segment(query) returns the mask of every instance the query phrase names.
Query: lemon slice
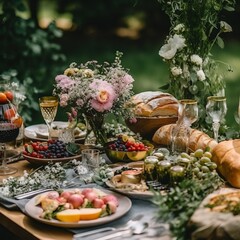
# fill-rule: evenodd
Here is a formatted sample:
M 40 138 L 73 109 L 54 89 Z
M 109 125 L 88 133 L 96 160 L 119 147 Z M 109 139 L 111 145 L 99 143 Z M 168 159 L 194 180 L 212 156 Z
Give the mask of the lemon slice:
M 133 152 L 127 152 L 127 156 L 130 160 L 137 161 L 141 160 L 146 157 L 147 153 L 147 151 L 135 151 Z
M 57 213 L 56 216 L 57 219 L 64 222 L 78 222 L 80 219 L 81 214 L 81 210 L 79 209 L 68 209 Z
M 80 209 L 80 220 L 93 220 L 99 218 L 102 212 L 102 209 L 100 208 L 84 208 Z

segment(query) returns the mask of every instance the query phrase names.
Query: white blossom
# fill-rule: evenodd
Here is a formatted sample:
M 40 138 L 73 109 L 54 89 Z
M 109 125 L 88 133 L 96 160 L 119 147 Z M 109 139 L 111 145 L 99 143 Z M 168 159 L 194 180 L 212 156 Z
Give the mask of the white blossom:
M 195 54 L 193 55 L 191 55 L 190 60 L 191 58 L 191 62 L 199 66 L 202 66 L 203 61 L 201 57 L 199 55 Z
M 199 80 L 202 81 L 204 81 L 206 78 L 205 74 L 203 70 L 199 70 L 198 72 L 197 70 L 197 75 Z
M 222 32 L 232 32 L 232 28 L 229 24 L 224 21 L 220 21 L 220 27 Z
M 171 70 L 172 75 L 174 76 L 178 76 L 182 74 L 182 69 L 179 67 L 172 67 Z
M 175 29 L 174 30 L 177 32 L 184 32 L 185 30 L 185 28 L 184 24 L 179 24 L 173 28 Z
M 175 55 L 177 51 L 177 50 L 181 50 L 182 48 L 186 46 L 185 43 L 185 38 L 181 35 L 177 35 L 176 33 L 173 37 L 168 40 L 167 44 L 163 45 L 160 50 L 159 53 L 160 56 L 168 60 L 172 59 Z

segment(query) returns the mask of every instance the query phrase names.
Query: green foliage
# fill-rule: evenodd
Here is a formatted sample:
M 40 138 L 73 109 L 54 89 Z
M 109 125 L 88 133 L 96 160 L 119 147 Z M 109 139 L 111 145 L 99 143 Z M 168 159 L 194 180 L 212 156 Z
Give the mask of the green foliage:
M 22 112 L 25 122 L 29 123 L 32 120 L 31 113 L 38 110 L 37 98 L 39 94 L 52 91 L 52 85 L 56 72 L 58 71 L 57 64 L 66 58 L 64 55 L 60 53 L 60 47 L 58 44 L 54 43 L 55 39 L 61 37 L 62 33 L 52 22 L 46 30 L 43 30 L 36 26 L 32 19 L 25 19 L 19 16 L 18 13 L 23 13 L 27 10 L 23 0 L 1 0 L 2 8 L 2 13 L 0 16 L 0 21 L 1 25 L 0 30 L 0 47 L 2 50 L 0 54 L 2 61 L 0 67 L 0 73 L 2 78 L 7 80 L 20 82 L 25 90 L 25 94 L 27 94 L 27 98 L 22 105 Z M 48 83 L 43 85 L 43 82 Z
M 185 0 L 175 0 L 171 1 L 165 0 L 158 0 L 161 4 L 163 9 L 170 18 L 171 26 L 169 35 L 166 40 L 166 44 L 162 47 L 159 53 L 169 65 L 170 69 L 170 81 L 168 90 L 178 99 L 189 98 L 198 100 L 200 118 L 199 123 L 201 125 L 206 125 L 205 118 L 206 115 L 205 108 L 208 96 L 215 95 L 220 95 L 224 94 L 225 84 L 219 64 L 213 57 L 211 51 L 213 46 L 217 44 L 220 48 L 224 48 L 224 42 L 220 35 L 225 32 L 233 31 L 230 25 L 223 21 L 220 21 L 220 16 L 223 11 L 234 11 L 235 1 L 223 0 L 218 1 L 206 0 L 195 0 L 191 1 Z M 174 50 L 176 43 L 170 44 L 175 35 L 184 42 L 183 43 L 176 51 L 173 56 L 166 56 L 166 53 Z M 198 61 L 194 61 L 192 57 L 200 59 Z M 231 71 L 231 69 L 228 65 L 227 71 Z
M 199 180 L 195 178 L 191 179 L 186 179 L 181 182 L 176 186 L 170 189 L 170 191 L 166 194 L 162 194 L 159 192 L 155 192 L 154 196 L 153 201 L 158 207 L 158 216 L 159 220 L 169 222 L 171 230 L 173 234 L 177 240 L 183 240 L 190 239 L 188 235 L 187 226 L 189 219 L 194 212 L 205 197 L 210 193 L 219 188 L 222 184 L 222 182 L 218 175 L 209 174 L 206 178 Z

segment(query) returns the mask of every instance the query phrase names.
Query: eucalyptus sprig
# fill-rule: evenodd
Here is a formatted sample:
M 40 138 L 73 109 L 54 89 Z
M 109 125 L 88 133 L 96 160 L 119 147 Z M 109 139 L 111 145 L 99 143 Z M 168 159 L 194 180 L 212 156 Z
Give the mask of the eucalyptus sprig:
M 187 225 L 189 220 L 191 216 L 200 204 L 205 197 L 212 192 L 220 187 L 223 183 L 222 179 L 216 174 L 210 174 L 205 178 L 200 180 L 195 178 L 193 179 L 186 179 L 181 182 L 170 190 L 168 194 L 163 194 L 159 192 L 154 192 L 153 202 L 158 206 L 157 216 L 160 221 L 164 221 L 169 223 L 172 233 L 176 238 L 178 240 L 184 240 L 189 239 L 189 234 L 187 230 Z

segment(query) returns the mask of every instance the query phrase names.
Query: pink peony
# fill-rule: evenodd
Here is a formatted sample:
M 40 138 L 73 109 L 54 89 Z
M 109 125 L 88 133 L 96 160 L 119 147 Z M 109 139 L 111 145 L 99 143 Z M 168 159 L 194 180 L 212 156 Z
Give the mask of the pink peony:
M 70 78 L 64 75 L 58 75 L 56 78 L 57 83 L 57 87 L 62 89 L 64 91 L 69 89 L 74 85 L 75 81 L 74 81 Z
M 67 106 L 69 104 L 67 102 L 69 98 L 68 94 L 62 94 L 60 97 L 60 106 L 63 107 Z
M 91 97 L 92 98 L 91 103 L 91 107 L 95 109 L 96 111 L 101 112 L 107 111 L 111 109 L 113 105 L 113 103 L 116 98 L 116 94 L 111 84 L 105 81 L 96 79 L 88 86 L 93 90 L 93 93 Z

